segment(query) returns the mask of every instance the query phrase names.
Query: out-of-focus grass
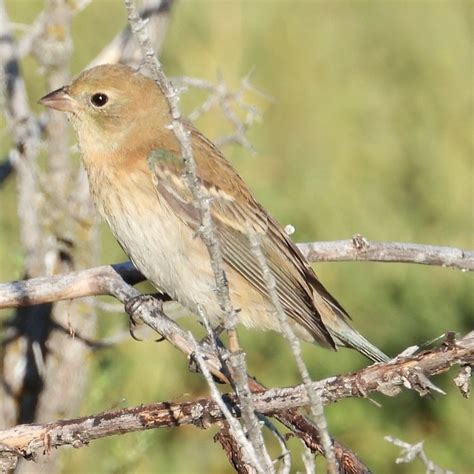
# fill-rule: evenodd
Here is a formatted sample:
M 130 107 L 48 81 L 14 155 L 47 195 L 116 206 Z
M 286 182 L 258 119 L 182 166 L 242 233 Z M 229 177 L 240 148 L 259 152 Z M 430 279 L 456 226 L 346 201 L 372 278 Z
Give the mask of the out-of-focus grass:
M 238 148 L 225 150 L 260 200 L 281 222 L 296 225 L 296 241 L 348 238 L 358 231 L 370 238 L 472 247 L 473 192 L 472 129 L 472 4 L 460 2 L 331 2 L 291 1 L 227 2 L 197 1 L 176 3 L 162 58 L 169 74 L 215 78 L 220 70 L 233 85 L 255 65 L 254 83 L 274 98 L 272 103 L 259 102 L 266 108 L 264 120 L 249 133 L 260 155 L 254 159 Z M 318 274 L 354 317 L 354 323 L 365 335 L 390 354 L 450 330 L 462 333 L 473 327 L 472 278 L 454 270 L 391 264 L 347 263 L 318 265 Z M 393 465 L 398 451 L 382 439 L 388 433 L 414 443 L 424 438 L 428 454 L 439 464 L 460 473 L 472 472 L 472 405 L 457 394 L 449 376 L 435 380 L 449 395 L 421 401 L 412 392 L 393 399 L 377 397 L 382 409 L 364 400 L 349 400 L 327 408 L 331 433 L 358 453 L 375 472 L 422 473 L 419 465 Z M 158 400 L 186 399 L 207 393 L 199 376 L 188 373 L 183 357 L 166 344 L 130 342 L 92 356 L 94 372 L 81 414 Z M 63 472 L 226 472 L 230 470 L 219 447 L 212 442 L 210 431 L 182 428 L 141 433 L 92 443 L 88 449 L 63 452 Z M 126 19 L 120 1 L 95 2 L 74 21 L 74 73 L 78 73 L 111 38 Z M 251 372 L 270 385 L 286 385 L 299 381 L 290 354 L 280 336 L 241 330 Z M 15 188 L 11 182 L 0 193 L 0 276 L 3 281 L 20 277 L 22 260 L 15 214 Z M 335 354 L 305 344 L 304 353 L 313 377 L 322 377 L 362 367 L 365 360 L 348 349 Z M 38 1 L 8 1 L 10 14 L 16 22 L 30 22 L 41 6 Z M 31 59 L 24 64 L 32 103 L 45 92 Z M 124 257 L 105 228 L 103 262 L 118 261 Z M 106 335 L 124 325 L 125 316 L 101 315 L 101 332 Z M 221 132 L 220 117 L 203 118 L 198 124 L 211 137 Z M 186 96 L 182 103 L 187 110 L 198 99 Z

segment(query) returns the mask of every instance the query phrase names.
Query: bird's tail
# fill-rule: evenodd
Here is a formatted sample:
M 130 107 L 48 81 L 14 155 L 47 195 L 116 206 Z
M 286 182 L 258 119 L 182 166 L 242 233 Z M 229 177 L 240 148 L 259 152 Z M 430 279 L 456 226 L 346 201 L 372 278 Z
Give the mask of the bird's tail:
M 356 350 L 370 359 L 375 362 L 387 362 L 391 359 L 375 346 L 372 344 L 353 328 L 348 325 L 345 321 L 335 330 L 329 326 L 328 329 L 336 344 L 337 345 L 352 348 Z
M 375 362 L 388 362 L 390 358 L 366 339 L 349 324 L 350 318 L 344 309 L 325 289 L 319 282 L 318 291 L 314 293 L 313 301 L 324 324 L 331 336 L 337 346 L 352 348 L 356 350 L 370 359 Z

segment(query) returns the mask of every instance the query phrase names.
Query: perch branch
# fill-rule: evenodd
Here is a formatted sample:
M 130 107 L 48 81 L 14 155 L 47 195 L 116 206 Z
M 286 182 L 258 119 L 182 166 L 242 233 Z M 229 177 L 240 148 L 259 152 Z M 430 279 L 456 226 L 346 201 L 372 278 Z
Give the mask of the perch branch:
M 97 295 L 111 295 L 101 283 L 100 279 L 120 276 L 130 283 L 135 284 L 145 279 L 129 261 L 111 266 L 103 266 L 58 276 L 37 278 L 0 284 L 0 308 L 17 307 Z M 474 270 L 474 252 L 448 247 L 437 247 L 426 245 L 406 243 L 396 243 L 368 241 L 369 250 L 365 250 L 357 256 L 357 250 L 350 250 L 349 246 L 355 247 L 351 240 L 344 241 L 302 243 L 298 245 L 304 256 L 312 262 L 325 261 L 344 261 L 348 260 L 422 263 L 433 265 L 452 266 L 466 271 Z M 415 252 L 400 254 L 402 248 L 409 249 L 419 248 L 418 254 L 430 255 L 429 260 L 422 262 Z M 455 260 L 454 255 L 458 255 Z
M 71 445 L 77 448 L 86 445 L 92 440 L 113 435 L 162 427 L 189 425 L 206 428 L 225 419 L 220 407 L 211 397 L 185 402 L 164 402 L 105 412 L 96 415 L 44 424 L 34 424 L 20 425 L 0 432 L 0 457 L 7 454 L 30 458 L 41 452 L 48 453 L 54 448 L 64 445 Z M 326 405 L 345 398 L 358 397 L 365 397 L 372 392 L 379 392 L 393 396 L 399 392 L 408 380 L 413 380 L 420 371 L 428 376 L 444 372 L 454 365 L 474 364 L 474 331 L 457 340 L 447 340 L 439 347 L 425 351 L 413 357 L 398 358 L 383 364 L 379 363 L 349 374 L 329 378 L 311 383 L 312 388 L 321 398 Z M 294 387 L 269 389 L 252 395 L 255 408 L 260 414 L 277 415 L 285 410 L 308 406 L 310 402 L 305 385 L 303 384 Z M 233 394 L 228 394 L 222 397 L 233 416 L 240 416 L 241 410 L 238 398 Z
M 105 266 L 78 273 L 81 279 L 79 287 L 83 294 L 90 294 L 91 289 L 96 294 L 106 294 L 114 296 L 123 303 L 139 294 L 137 290 L 129 286 L 117 272 L 121 270 L 127 280 L 131 283 L 137 282 L 137 277 L 142 278 L 130 264 L 113 267 Z M 194 342 L 193 338 L 173 321 L 161 312 L 161 308 L 158 302 L 152 298 L 139 305 L 136 311 L 135 316 L 163 336 L 174 346 L 190 358 L 193 356 Z M 290 411 L 280 414 L 277 418 L 289 428 L 293 430 L 313 451 L 323 452 L 319 439 L 318 433 L 312 424 L 296 411 Z M 340 466 L 352 466 L 347 472 L 358 474 L 368 472 L 364 465 L 359 461 L 355 454 L 334 441 L 336 457 Z M 219 357 L 207 347 L 202 347 L 202 351 L 206 354 L 205 358 L 207 367 L 216 379 L 228 384 L 228 378 L 223 374 Z M 16 294 L 17 302 L 21 304 L 29 304 L 34 293 L 26 291 L 22 283 L 27 285 L 32 282 L 20 282 L 20 287 L 16 287 Z M 54 280 L 48 289 L 58 289 L 71 297 L 71 280 L 67 277 L 62 281 Z M 265 389 L 254 380 L 249 378 L 250 389 L 254 392 Z M 78 288 L 73 288 L 74 292 Z

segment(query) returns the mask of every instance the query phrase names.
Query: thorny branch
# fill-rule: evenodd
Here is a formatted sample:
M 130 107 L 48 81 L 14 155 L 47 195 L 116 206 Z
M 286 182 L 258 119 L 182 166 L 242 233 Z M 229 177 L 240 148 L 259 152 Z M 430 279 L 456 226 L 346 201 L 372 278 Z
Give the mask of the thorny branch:
M 65 445 L 80 447 L 86 445 L 92 440 L 112 435 L 161 427 L 189 425 L 205 428 L 223 420 L 224 416 L 218 403 L 212 397 L 185 402 L 165 402 L 106 412 L 86 417 L 43 424 L 22 425 L 0 432 L 0 457 L 8 453 L 29 458 L 41 452 L 48 453 L 54 448 Z M 413 380 L 420 371 L 427 376 L 443 373 L 454 365 L 462 366 L 474 363 L 474 331 L 457 340 L 447 339 L 441 346 L 412 357 L 398 358 L 386 363 L 379 363 L 349 374 L 334 377 L 311 383 L 312 388 L 326 404 L 352 397 L 366 397 L 370 393 L 377 391 L 390 396 L 396 395 L 409 380 Z M 309 405 L 310 401 L 304 384 L 294 387 L 268 389 L 252 395 L 255 408 L 259 413 L 277 416 L 286 410 Z M 233 394 L 227 394 L 222 398 L 227 409 L 235 416 L 241 416 L 241 407 L 239 398 Z M 410 451 L 412 457 L 422 455 L 417 444 L 417 449 Z M 408 462 L 405 455 L 396 462 Z
M 424 443 L 420 442 L 413 445 L 398 439 L 386 435 L 385 440 L 401 448 L 401 455 L 395 460 L 396 464 L 412 462 L 416 458 L 420 459 L 425 466 L 426 470 L 426 474 L 454 474 L 452 471 L 443 469 L 430 460 L 424 451 Z
M 275 279 L 269 268 L 262 250 L 258 236 L 249 232 L 249 238 L 253 254 L 256 258 L 261 268 L 266 287 L 268 290 L 272 304 L 277 314 L 281 330 L 287 340 L 299 371 L 308 397 L 310 401 L 310 410 L 314 421 L 318 429 L 327 461 L 329 474 L 336 474 L 338 469 L 334 451 L 329 433 L 326 419 L 323 408 L 322 401 L 318 393 L 312 390 L 310 375 L 302 356 L 300 343 L 295 335 L 285 314 L 277 294 Z
M 194 159 L 190 136 L 180 112 L 178 92 L 165 75 L 160 62 L 155 53 L 144 22 L 137 13 L 133 0 L 124 0 L 128 13 L 128 18 L 131 30 L 139 44 L 146 64 L 151 72 L 154 80 L 160 88 L 168 103 L 172 120 L 170 126 L 180 146 L 182 159 L 185 167 L 185 175 L 188 187 L 193 197 L 194 205 L 200 214 L 200 225 L 199 234 L 208 251 L 216 285 L 216 297 L 223 314 L 224 326 L 228 333 L 229 345 L 232 355 L 240 359 L 239 365 L 234 358 L 232 382 L 237 393 L 242 394 L 249 392 L 245 364 L 245 354 L 240 351 L 236 330 L 236 326 L 238 321 L 237 314 L 231 303 L 227 279 L 223 266 L 223 259 L 214 223 L 212 219 L 210 199 L 200 181 Z M 252 406 L 250 397 L 246 397 L 250 405 L 244 409 L 244 420 L 250 439 L 252 443 L 240 443 L 246 461 L 250 463 L 258 472 L 274 472 L 273 467 L 265 447 L 257 419 Z M 236 440 L 247 439 L 243 435 L 240 423 L 230 423 L 229 427 Z M 206 319 L 205 311 L 201 307 L 200 316 L 208 330 L 210 339 L 214 337 L 214 333 Z M 220 395 L 212 380 L 206 377 L 210 383 L 211 391 L 219 402 Z
M 188 119 L 193 123 L 202 116 L 214 109 L 219 109 L 231 126 L 233 131 L 229 134 L 222 136 L 215 140 L 215 144 L 220 147 L 230 144 L 236 144 L 241 146 L 252 154 L 256 153 L 254 148 L 246 136 L 246 132 L 257 122 L 261 119 L 262 113 L 258 106 L 248 103 L 244 100 L 244 96 L 247 92 L 251 92 L 260 96 L 269 101 L 273 99 L 256 88 L 251 82 L 252 71 L 241 80 L 238 89 L 233 92 L 221 75 L 215 84 L 210 81 L 198 78 L 184 76 L 172 79 L 175 86 L 182 92 L 187 91 L 190 87 L 208 92 L 208 97 L 188 115 Z M 233 107 L 245 115 L 243 121 Z
M 132 67 L 137 67 L 141 64 L 143 59 L 139 45 L 128 24 L 96 57 L 88 66 L 87 68 L 102 64 L 113 64 L 117 63 L 126 64 Z M 170 17 L 170 13 L 174 0 L 150 0 L 143 2 L 143 7 L 140 12 L 140 17 L 147 22 L 148 32 L 155 51 L 160 51 L 165 37 Z

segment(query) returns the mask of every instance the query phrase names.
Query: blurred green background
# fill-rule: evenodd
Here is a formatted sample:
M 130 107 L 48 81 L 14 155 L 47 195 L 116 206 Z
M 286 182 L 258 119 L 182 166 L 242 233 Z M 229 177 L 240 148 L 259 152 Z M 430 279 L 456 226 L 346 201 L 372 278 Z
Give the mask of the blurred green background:
M 295 241 L 343 239 L 358 232 L 371 239 L 406 241 L 473 248 L 473 2 L 450 1 L 180 1 L 174 8 L 162 56 L 167 73 L 215 80 L 220 72 L 234 87 L 254 67 L 253 84 L 274 98 L 270 103 L 256 95 L 251 98 L 265 110 L 263 121 L 252 129 L 248 136 L 259 153 L 255 158 L 237 146 L 224 149 L 264 206 L 282 223 L 296 226 Z M 474 327 L 473 277 L 451 269 L 401 264 L 352 263 L 318 264 L 318 275 L 354 318 L 356 327 L 387 353 L 396 354 L 411 345 L 430 340 L 449 330 L 464 333 Z M 348 400 L 326 408 L 331 434 L 353 449 L 377 473 L 424 473 L 421 463 L 394 465 L 399 450 L 382 439 L 389 434 L 412 443 L 425 440 L 427 454 L 437 463 L 458 473 L 473 472 L 474 412 L 472 402 L 464 400 L 452 384 L 453 373 L 433 380 L 449 394 L 423 400 L 410 391 L 392 399 L 376 395 L 381 408 L 367 400 Z M 166 343 L 128 341 L 115 348 L 94 353 L 89 362 L 94 370 L 80 415 L 148 402 L 177 399 L 188 400 L 208 393 L 199 375 L 188 373 L 186 360 Z M 190 427 L 133 434 L 94 442 L 86 449 L 62 451 L 63 472 L 139 473 L 144 472 L 230 472 L 221 448 L 211 440 L 215 429 L 203 431 Z M 73 75 L 81 71 L 126 22 L 125 10 L 120 1 L 95 1 L 74 20 Z M 300 381 L 285 342 L 277 334 L 240 330 L 251 372 L 267 385 L 282 386 Z M 18 237 L 14 179 L 0 191 L 0 282 L 22 277 L 22 254 Z M 361 368 L 367 362 L 353 351 L 343 350 L 336 354 L 305 344 L 304 355 L 314 379 Z M 42 7 L 41 1 L 11 0 L 6 4 L 13 22 L 30 23 Z M 25 60 L 24 65 L 32 105 L 46 91 L 33 60 Z M 111 335 L 127 324 L 126 316 L 106 313 L 100 315 L 100 335 Z M 102 263 L 124 261 L 124 256 L 104 226 Z M 197 124 L 210 138 L 222 134 L 222 118 L 213 114 Z M 183 108 L 188 111 L 203 95 L 183 97 Z M 3 130 L 1 152 L 8 150 L 7 132 Z M 290 449 L 302 451 L 297 441 L 289 440 Z

